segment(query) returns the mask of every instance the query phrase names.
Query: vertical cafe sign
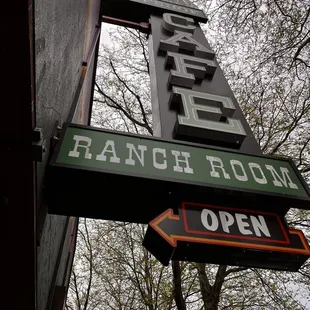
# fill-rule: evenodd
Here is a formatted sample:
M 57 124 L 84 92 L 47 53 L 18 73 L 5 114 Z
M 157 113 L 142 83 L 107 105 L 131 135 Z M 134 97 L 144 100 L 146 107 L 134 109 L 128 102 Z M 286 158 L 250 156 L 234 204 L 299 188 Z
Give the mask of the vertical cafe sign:
M 200 27 L 196 24 L 192 18 L 170 13 L 164 13 L 162 18 L 157 16 L 151 15 L 152 39 L 150 45 L 152 97 L 154 123 L 155 134 L 164 138 L 187 140 L 193 142 L 201 142 L 205 144 L 231 148 L 254 154 L 261 154 L 261 151 L 225 78 L 215 59 L 215 55 L 205 38 Z
M 162 16 L 152 15 L 150 19 L 152 32 L 150 43 L 150 63 L 154 134 L 165 139 L 175 139 L 201 143 L 212 146 L 217 146 L 227 151 L 233 149 L 237 152 L 258 155 L 262 155 L 260 148 L 231 90 L 199 25 L 192 17 L 166 12 Z M 150 222 L 143 244 L 155 256 L 164 264 L 168 264 L 170 259 L 237 265 L 288 270 L 297 270 L 309 256 L 309 247 L 304 236 L 301 231 L 289 230 L 286 246 L 280 246 L 278 241 L 272 241 L 272 247 L 261 244 L 263 240 L 258 239 L 258 244 L 247 244 L 239 238 L 240 243 L 231 243 L 228 239 L 231 235 L 216 234 L 215 229 L 210 233 L 198 228 L 204 220 L 209 229 L 213 223 L 219 223 L 215 214 L 206 209 L 196 210 L 190 202 L 188 212 L 194 230 L 189 231 L 186 223 L 183 218 L 185 213 L 179 208 L 178 215 L 173 214 L 176 210 L 169 209 Z M 257 203 L 248 201 L 249 210 L 254 209 L 259 210 L 261 206 Z M 278 221 L 283 228 L 287 226 L 282 214 Z M 240 203 L 246 203 L 247 195 L 240 195 Z M 262 208 L 268 208 L 268 198 Z M 226 224 L 222 224 L 223 232 L 227 228 Z M 222 210 L 223 206 L 217 206 L 213 208 Z M 228 207 L 237 207 L 228 205 L 232 202 L 227 201 Z M 244 227 L 251 225 L 243 222 Z M 225 239 L 220 240 L 220 235 Z M 208 200 L 207 194 L 204 200 Z

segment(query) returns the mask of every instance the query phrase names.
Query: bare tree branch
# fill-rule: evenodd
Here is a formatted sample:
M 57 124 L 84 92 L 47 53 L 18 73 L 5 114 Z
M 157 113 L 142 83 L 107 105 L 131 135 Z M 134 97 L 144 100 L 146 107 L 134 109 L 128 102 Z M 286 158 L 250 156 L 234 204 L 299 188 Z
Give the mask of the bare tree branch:
M 112 98 L 109 96 L 104 92 L 102 90 L 96 82 L 95 83 L 96 87 L 97 87 L 96 91 L 98 92 L 107 99 L 112 103 L 107 102 L 109 101 L 103 101 L 96 99 L 94 99 L 95 102 L 99 102 L 107 104 L 108 106 L 116 109 L 119 110 L 131 121 L 141 127 L 143 127 L 147 129 L 149 126 L 150 125 L 141 122 L 134 118 L 119 104 Z
M 78 310 L 81 310 L 81 303 L 78 291 L 77 278 L 76 274 L 73 268 L 72 273 L 74 286 L 74 290 L 76 297 L 76 301 L 78 306 Z
M 90 292 L 92 285 L 93 268 L 92 263 L 93 265 L 93 256 L 92 245 L 89 236 L 86 219 L 84 217 L 84 227 L 86 234 L 86 240 L 89 247 L 89 252 L 90 256 L 89 263 L 89 278 L 86 293 L 84 305 L 83 310 L 87 310 L 87 308 L 90 296 Z
M 120 78 L 120 77 L 116 71 L 114 66 L 113 65 L 112 61 L 110 61 L 110 64 L 113 71 L 115 75 L 118 79 L 126 88 L 137 100 L 139 104 L 140 109 L 142 114 L 144 123 L 144 127 L 148 130 L 151 135 L 152 135 L 153 132 L 150 126 L 149 126 L 145 111 L 144 107 L 141 101 L 140 96 L 135 93 L 128 85 L 124 80 Z

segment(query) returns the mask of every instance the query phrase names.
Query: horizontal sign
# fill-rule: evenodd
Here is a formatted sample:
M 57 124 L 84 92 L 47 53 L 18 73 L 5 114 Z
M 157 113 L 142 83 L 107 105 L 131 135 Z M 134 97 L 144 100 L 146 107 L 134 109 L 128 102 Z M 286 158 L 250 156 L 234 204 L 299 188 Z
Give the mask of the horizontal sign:
M 193 203 L 183 202 L 178 215 L 173 214 L 172 209 L 168 209 L 149 223 L 149 228 L 143 243 L 146 248 L 166 266 L 171 259 L 195 261 L 209 263 L 219 263 L 218 256 L 220 252 L 225 253 L 219 261 L 223 264 L 242 265 L 256 267 L 274 268 L 273 263 L 267 254 L 272 252 L 278 264 L 277 269 L 290 270 L 298 269 L 303 262 L 310 256 L 310 250 L 307 242 L 302 232 L 294 229 L 288 229 L 286 224 L 277 214 L 263 211 L 254 211 L 235 208 Z M 255 251 L 260 260 L 250 258 L 249 263 L 243 260 L 248 256 L 243 250 L 248 250 L 250 254 Z M 302 255 L 302 260 L 296 260 L 297 255 Z M 164 239 L 168 245 L 162 245 Z M 162 238 L 161 242 L 157 238 Z M 201 251 L 202 247 L 206 251 Z M 239 257 L 238 251 L 241 253 Z
M 293 166 L 291 160 L 254 156 L 187 145 L 182 143 L 169 142 L 151 139 L 141 136 L 129 136 L 129 135 L 73 126 L 68 126 L 56 162 L 58 164 L 64 164 L 101 171 L 109 171 L 115 173 L 121 173 L 133 174 L 146 178 L 155 178 L 161 180 L 165 179 L 209 186 L 222 186 L 236 188 L 240 190 L 260 191 L 303 198 L 308 198 L 309 194 Z
M 59 142 L 53 154 L 48 171 L 49 208 L 51 213 L 147 223 L 154 217 L 168 208 L 175 206 L 183 200 L 205 201 L 206 195 L 211 204 L 225 204 L 227 200 L 236 203 L 246 209 L 254 209 L 261 205 L 267 210 L 275 210 L 283 215 L 290 207 L 309 208 L 309 197 L 307 186 L 290 160 L 244 154 L 207 148 L 203 146 L 177 141 L 169 141 L 143 136 L 126 134 L 77 125 L 64 125 Z M 119 208 L 102 209 L 97 207 L 97 201 L 102 199 L 102 190 L 106 199 L 112 199 Z M 133 192 L 139 191 L 140 200 Z M 146 208 L 144 197 L 149 202 Z M 130 211 L 125 205 L 131 204 Z
M 200 17 L 201 18 L 206 19 L 206 17 L 203 11 L 195 8 L 194 5 L 188 2 L 177 0 L 131 0 L 129 1 L 143 4 L 162 9 L 184 14 L 192 16 Z

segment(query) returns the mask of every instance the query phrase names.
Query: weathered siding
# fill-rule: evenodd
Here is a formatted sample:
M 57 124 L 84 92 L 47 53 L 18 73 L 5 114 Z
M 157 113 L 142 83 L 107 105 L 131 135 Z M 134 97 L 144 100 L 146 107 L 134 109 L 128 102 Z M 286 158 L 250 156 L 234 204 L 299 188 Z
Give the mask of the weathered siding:
M 69 218 L 47 214 L 47 203 L 44 198 L 45 174 L 50 152 L 50 141 L 55 122 L 59 120 L 59 125 L 68 120 L 70 109 L 79 87 L 83 66 L 94 38 L 99 16 L 100 1 L 96 0 L 37 0 L 35 4 L 35 38 L 36 76 L 36 109 L 37 127 L 43 128 L 43 135 L 46 140 L 47 150 L 43 162 L 37 164 L 38 198 L 38 221 L 37 274 L 38 289 L 37 294 L 37 310 L 50 309 L 53 297 L 55 285 L 62 285 L 68 260 L 70 239 L 71 235 L 66 231 L 74 226 L 68 224 Z M 79 104 L 75 119 L 76 122 L 86 124 L 88 117 L 88 112 L 93 65 L 88 70 L 84 81 L 82 93 L 87 93 L 88 97 L 83 96 L 83 104 Z

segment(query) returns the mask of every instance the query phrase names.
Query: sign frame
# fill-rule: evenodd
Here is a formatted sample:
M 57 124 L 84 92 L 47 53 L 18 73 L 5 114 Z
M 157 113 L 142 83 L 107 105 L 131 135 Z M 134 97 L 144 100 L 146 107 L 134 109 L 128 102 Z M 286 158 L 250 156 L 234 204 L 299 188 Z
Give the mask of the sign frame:
M 206 204 L 183 202 L 181 207 L 182 211 L 182 218 L 184 226 L 185 232 L 190 234 L 197 235 L 214 236 L 227 238 L 238 241 L 238 239 L 251 241 L 263 241 L 269 243 L 289 244 L 289 240 L 288 233 L 280 219 L 280 216 L 276 213 L 264 211 L 259 211 L 247 209 L 242 209 L 233 207 L 221 206 L 217 206 Z M 189 228 L 189 224 L 188 217 L 186 213 L 186 205 L 198 208 L 204 208 L 217 209 L 227 211 L 236 211 L 240 212 L 249 213 L 253 215 L 255 214 L 271 216 L 275 217 L 282 233 L 285 240 L 270 239 L 248 236 L 242 236 L 232 233 L 226 234 L 215 232 L 205 232 L 194 230 Z
M 132 2 L 141 4 L 149 6 L 154 8 L 155 9 L 161 9 L 170 12 L 181 14 L 188 16 L 190 16 L 199 20 L 199 21 L 203 20 L 203 22 L 207 22 L 207 18 L 204 12 L 201 10 L 192 6 L 184 5 L 177 3 L 173 3 L 169 1 L 161 0 L 129 0 Z M 186 9 L 181 9 L 184 8 Z
M 164 0 L 105 0 L 102 4 L 102 14 L 109 17 L 131 21 L 139 23 L 142 22 L 148 22 L 150 14 L 158 14 L 160 15 L 165 12 L 169 12 L 175 14 L 181 14 L 185 16 L 193 18 L 197 22 L 206 23 L 208 19 L 205 13 L 197 7 L 189 6 L 184 3 L 184 5 L 179 4 Z M 122 6 L 122 10 L 118 9 Z

